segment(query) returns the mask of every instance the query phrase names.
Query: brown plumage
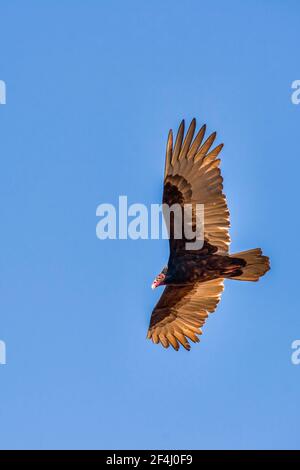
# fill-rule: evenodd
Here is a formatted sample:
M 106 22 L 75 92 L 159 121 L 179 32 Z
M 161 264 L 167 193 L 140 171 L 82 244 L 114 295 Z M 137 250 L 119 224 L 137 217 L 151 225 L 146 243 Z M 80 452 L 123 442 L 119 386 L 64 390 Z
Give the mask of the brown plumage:
M 192 228 L 195 228 L 197 204 L 204 204 L 204 245 L 198 249 L 187 249 L 186 243 L 192 241 L 186 239 L 182 230 L 183 236 L 177 240 L 175 236 L 176 214 L 170 218 L 169 234 L 170 254 L 168 264 L 154 281 L 153 286 L 167 285 L 152 314 L 147 337 L 155 343 L 160 343 L 165 347 L 171 346 L 178 351 L 180 344 L 189 351 L 190 347 L 188 340 L 199 342 L 198 335 L 202 334 L 201 328 L 209 314 L 215 310 L 223 291 L 225 278 L 249 281 L 256 281 L 269 270 L 269 258 L 262 255 L 261 249 L 254 249 L 234 254 L 229 254 L 230 237 L 229 232 L 229 213 L 223 189 L 222 178 L 219 167 L 220 163 L 218 156 L 222 149 L 223 143 L 210 150 L 216 136 L 214 132 L 204 141 L 206 126 L 202 126 L 194 138 L 196 121 L 193 119 L 184 137 L 184 121 L 181 122 L 174 145 L 172 131 L 168 135 L 165 165 L 163 203 L 168 205 L 179 204 L 183 215 L 183 205 L 192 204 L 193 209 Z

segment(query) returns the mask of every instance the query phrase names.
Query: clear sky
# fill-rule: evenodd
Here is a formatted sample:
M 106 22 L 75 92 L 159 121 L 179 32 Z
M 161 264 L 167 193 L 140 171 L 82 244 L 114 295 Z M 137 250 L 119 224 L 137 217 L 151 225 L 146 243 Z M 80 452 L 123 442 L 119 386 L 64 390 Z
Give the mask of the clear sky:
M 0 448 L 91 448 L 185 448 L 190 449 L 271 448 L 299 448 L 299 401 L 300 367 L 291 363 L 291 342 L 300 338 L 299 271 L 299 141 L 300 107 L 291 103 L 291 83 L 299 77 L 299 1 L 125 1 L 59 0 L 46 1 L 0 1 L 0 79 L 7 83 L 7 104 L 0 106 L 0 203 L 1 217 L 0 338 L 7 346 L 7 365 L 0 365 Z M 168 258 L 167 240 L 100 240 L 96 238 L 96 206 L 103 202 L 116 203 L 119 195 L 127 195 L 129 203 L 160 203 L 166 139 L 169 128 L 176 128 L 183 117 L 188 121 L 195 116 L 199 125 L 206 122 L 209 131 L 218 130 L 218 143 L 224 142 L 222 170 L 232 223 L 232 252 L 260 246 L 271 259 L 272 269 L 258 284 L 227 281 L 221 304 L 205 325 L 202 339 L 190 352 L 165 350 L 145 339 L 151 311 L 162 290 L 151 291 L 150 284 Z

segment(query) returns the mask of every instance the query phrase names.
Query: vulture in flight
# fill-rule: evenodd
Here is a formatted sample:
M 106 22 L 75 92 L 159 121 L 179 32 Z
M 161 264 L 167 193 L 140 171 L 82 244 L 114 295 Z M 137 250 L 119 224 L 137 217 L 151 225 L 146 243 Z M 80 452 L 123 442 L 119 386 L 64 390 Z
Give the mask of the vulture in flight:
M 176 237 L 174 229 L 178 212 L 171 213 L 168 229 L 170 254 L 168 264 L 154 280 L 152 287 L 166 286 L 152 313 L 147 337 L 155 343 L 159 343 L 166 348 L 170 345 L 177 351 L 181 344 L 185 349 L 190 350 L 189 340 L 199 342 L 198 335 L 202 334 L 202 328 L 209 314 L 215 310 L 224 288 L 224 278 L 245 281 L 256 281 L 270 269 L 269 258 L 263 255 L 260 248 L 253 249 L 229 255 L 230 238 L 229 233 L 229 213 L 223 188 L 219 157 L 223 143 L 210 150 L 217 135 L 213 132 L 205 141 L 204 137 L 206 128 L 204 124 L 194 137 L 196 122 L 194 118 L 184 136 L 184 121 L 181 122 L 174 145 L 172 130 L 169 132 L 166 151 L 163 197 L 163 204 L 170 206 L 176 203 L 184 214 L 184 205 L 190 204 L 192 208 L 191 226 L 195 228 L 197 204 L 202 204 L 204 209 L 204 219 L 201 248 L 193 249 L 186 243 L 192 241 L 185 237 L 184 230 L 181 238 Z

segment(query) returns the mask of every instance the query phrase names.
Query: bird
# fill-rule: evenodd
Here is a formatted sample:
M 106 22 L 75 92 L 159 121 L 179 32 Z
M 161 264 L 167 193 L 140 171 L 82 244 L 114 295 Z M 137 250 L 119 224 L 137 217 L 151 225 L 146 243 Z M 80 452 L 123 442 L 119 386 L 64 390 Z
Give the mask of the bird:
M 269 258 L 263 255 L 260 247 L 233 254 L 229 254 L 230 238 L 229 232 L 230 224 L 230 217 L 225 195 L 223 191 L 223 180 L 220 169 L 220 153 L 223 147 L 222 143 L 211 149 L 216 138 L 216 131 L 205 139 L 206 127 L 205 123 L 195 135 L 197 119 L 193 118 L 185 135 L 185 120 L 181 121 L 174 144 L 172 130 L 169 131 L 166 149 L 163 196 L 163 207 L 171 207 L 175 204 L 181 209 L 171 214 L 169 221 L 168 234 L 170 251 L 168 263 L 155 278 L 152 284 L 153 289 L 164 285 L 164 290 L 151 315 L 147 338 L 167 349 L 171 345 L 177 352 L 181 346 L 189 351 L 191 347 L 190 342 L 198 343 L 202 328 L 210 313 L 214 312 L 223 292 L 225 279 L 245 281 L 258 281 L 270 268 Z M 192 205 L 192 226 L 195 230 L 198 205 L 204 208 L 204 221 L 202 235 L 202 244 L 192 249 L 187 243 L 191 241 L 183 233 L 181 237 L 175 237 L 175 226 L 183 224 L 180 219 L 184 214 L 184 205 Z M 197 241 L 197 231 L 193 241 Z

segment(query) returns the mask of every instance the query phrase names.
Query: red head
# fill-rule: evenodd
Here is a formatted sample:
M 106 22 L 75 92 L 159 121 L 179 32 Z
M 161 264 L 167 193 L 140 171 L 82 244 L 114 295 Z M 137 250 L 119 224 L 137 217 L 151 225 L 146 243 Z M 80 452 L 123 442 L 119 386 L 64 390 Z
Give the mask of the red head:
M 163 285 L 164 283 L 165 278 L 165 274 L 164 273 L 160 273 L 154 280 L 151 286 L 152 289 L 154 289 L 160 285 Z

